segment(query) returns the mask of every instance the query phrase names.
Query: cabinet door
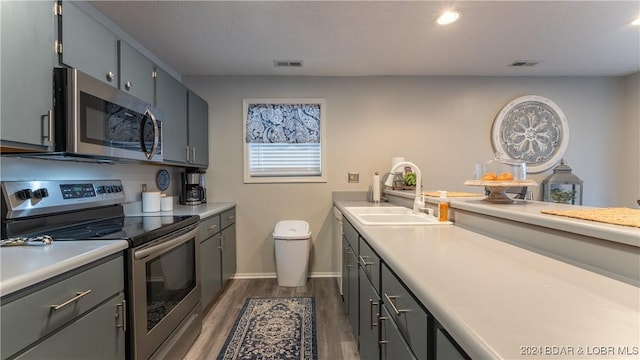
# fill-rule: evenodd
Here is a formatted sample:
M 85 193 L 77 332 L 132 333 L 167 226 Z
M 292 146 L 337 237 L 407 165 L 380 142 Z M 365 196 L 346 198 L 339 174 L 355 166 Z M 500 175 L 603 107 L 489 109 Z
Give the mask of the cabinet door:
M 124 41 L 118 40 L 118 50 L 119 88 L 138 98 L 143 100 L 149 104 L 154 104 L 155 100 L 154 97 L 155 81 L 154 76 L 155 68 L 155 64 Z
M 349 271 L 349 306 L 348 316 L 351 325 L 354 337 L 357 340 L 359 336 L 359 301 L 358 270 L 358 262 L 357 255 L 353 248 L 351 248 L 351 262 L 352 266 Z
M 458 349 L 458 346 L 454 344 L 445 333 L 444 328 L 443 330 L 439 325 L 436 331 L 436 359 L 445 360 L 462 360 L 471 359 Z
M 17 359 L 125 359 L 126 355 L 125 346 L 125 333 L 122 328 L 124 295 L 120 294 L 76 321 L 19 356 Z
M 394 321 L 392 319 L 386 305 L 383 304 L 380 318 L 379 320 L 381 345 L 380 350 L 381 355 L 380 359 L 385 360 L 412 360 L 417 359 L 412 352 L 404 340 Z
M 63 1 L 61 38 L 62 42 L 62 53 L 60 59 L 61 63 L 77 69 L 117 88 L 118 81 L 116 77 L 117 71 L 117 44 L 115 35 L 70 1 Z
M 236 270 L 236 233 L 235 224 L 226 228 L 222 232 L 222 247 L 221 245 L 222 253 L 222 285 L 226 284 L 227 281 L 235 274 Z
M 346 315 L 349 311 L 349 272 L 352 267 L 351 260 L 352 258 L 350 248 L 347 239 L 343 234 L 341 243 L 342 245 L 342 275 L 341 282 L 342 280 L 343 300 L 343 307 Z
M 221 259 L 220 246 L 221 236 L 220 233 L 208 238 L 201 243 L 200 254 L 201 280 L 201 288 L 202 290 L 201 301 L 203 309 L 207 307 L 221 288 Z
M 157 68 L 156 89 L 156 101 L 155 105 L 160 111 L 162 123 L 162 132 L 164 139 L 162 144 L 163 148 L 163 161 L 168 162 L 182 164 L 186 164 L 188 148 L 187 96 L 187 88 L 164 70 Z
M 52 145 L 49 135 L 51 128 L 50 112 L 52 108 L 53 77 L 52 73 L 55 56 L 53 49 L 54 19 L 52 1 L 0 1 L 0 32 L 2 47 L 0 54 L 1 74 L 1 88 L 0 131 L 2 140 L 34 145 L 39 149 Z
M 206 101 L 193 92 L 188 91 L 188 140 L 190 148 L 188 159 L 190 164 L 194 166 L 206 168 L 209 162 L 208 155 L 208 105 Z
M 360 299 L 359 312 L 360 316 L 359 323 L 359 346 L 360 358 L 364 360 L 379 360 L 378 333 L 379 298 L 374 288 L 367 278 L 367 276 L 363 268 L 359 267 L 360 276 L 359 280 L 360 292 Z
M 428 349 L 426 338 L 428 338 L 428 315 L 414 298 L 409 290 L 405 288 L 403 284 L 391 271 L 385 263 L 382 267 L 381 294 L 382 301 L 391 312 L 391 316 L 397 325 L 400 332 L 417 357 L 421 359 L 427 359 Z

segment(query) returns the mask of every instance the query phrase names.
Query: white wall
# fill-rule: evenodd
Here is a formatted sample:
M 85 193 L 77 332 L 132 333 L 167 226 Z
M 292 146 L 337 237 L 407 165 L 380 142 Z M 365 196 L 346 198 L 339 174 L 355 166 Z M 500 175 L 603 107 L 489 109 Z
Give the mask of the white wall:
M 373 172 L 388 172 L 391 156 L 403 156 L 422 168 L 424 190 L 481 191 L 462 184 L 473 175 L 474 163 L 492 158 L 491 125 L 499 110 L 511 100 L 522 95 L 535 94 L 549 98 L 558 104 L 568 118 L 570 137 L 568 148 L 564 156 L 574 173 L 584 180 L 584 204 L 591 206 L 615 206 L 622 195 L 636 189 L 615 188 L 614 184 L 623 184 L 629 168 L 621 166 L 621 162 L 638 161 L 640 155 L 636 150 L 621 160 L 619 146 L 626 124 L 624 119 L 625 82 L 623 78 L 595 77 L 582 78 L 472 77 L 189 77 L 182 80 L 208 102 L 210 113 L 210 167 L 207 173 L 208 194 L 211 201 L 235 201 L 238 205 L 238 272 L 248 274 L 274 273 L 275 267 L 271 234 L 277 221 L 283 219 L 303 219 L 309 221 L 315 239 L 311 270 L 320 274 L 335 271 L 330 259 L 333 253 L 331 199 L 332 191 L 367 191 Z M 243 184 L 242 153 L 242 98 L 266 98 L 317 97 L 326 99 L 328 182 L 324 184 Z M 361 183 L 352 185 L 346 181 L 349 171 L 360 172 Z M 541 182 L 551 171 L 541 174 L 530 174 L 530 178 Z

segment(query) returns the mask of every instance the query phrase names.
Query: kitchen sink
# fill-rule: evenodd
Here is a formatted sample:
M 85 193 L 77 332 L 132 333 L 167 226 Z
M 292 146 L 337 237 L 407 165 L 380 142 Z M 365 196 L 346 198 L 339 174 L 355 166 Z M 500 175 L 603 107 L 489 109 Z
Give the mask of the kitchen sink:
M 413 226 L 426 225 L 432 225 L 451 224 L 451 222 L 440 222 L 436 217 L 423 213 L 414 211 L 404 207 L 378 206 L 370 207 L 345 207 L 346 210 L 364 225 L 384 225 L 388 226 L 399 225 L 409 225 Z

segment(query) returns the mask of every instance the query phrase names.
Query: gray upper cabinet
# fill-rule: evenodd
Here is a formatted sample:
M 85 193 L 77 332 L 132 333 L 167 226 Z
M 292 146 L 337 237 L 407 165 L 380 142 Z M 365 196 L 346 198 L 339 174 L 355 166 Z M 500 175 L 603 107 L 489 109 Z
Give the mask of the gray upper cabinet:
M 29 2 L 23 1 L 0 1 L 1 16 L 0 29 L 2 48 L 0 53 L 1 75 L 1 88 L 0 131 L 3 145 L 42 150 L 53 144 L 50 135 L 51 131 L 52 91 L 52 70 L 55 58 L 53 47 L 54 19 L 52 2 L 42 1 Z
M 118 50 L 119 88 L 132 95 L 147 102 L 149 104 L 154 104 L 155 72 L 155 64 L 150 60 L 124 41 L 118 40 Z
M 62 1 L 62 23 L 60 37 L 62 44 L 62 52 L 60 58 L 62 64 L 78 69 L 98 79 L 115 87 L 118 85 L 117 72 L 117 40 L 114 34 L 76 6 L 71 1 Z
M 190 166 L 206 168 L 209 162 L 208 155 L 208 105 L 206 101 L 192 91 L 188 91 L 188 138 L 189 146 L 187 159 Z
M 163 160 L 168 163 L 186 164 L 188 147 L 187 120 L 187 88 L 169 74 L 160 68 L 157 68 L 156 87 L 156 107 L 161 111 L 162 131 L 164 137 L 163 146 Z

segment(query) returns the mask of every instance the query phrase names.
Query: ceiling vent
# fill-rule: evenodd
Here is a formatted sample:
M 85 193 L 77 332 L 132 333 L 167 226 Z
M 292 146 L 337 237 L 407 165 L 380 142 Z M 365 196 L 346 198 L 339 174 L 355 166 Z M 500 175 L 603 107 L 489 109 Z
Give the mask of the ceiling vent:
M 303 65 L 303 61 L 299 60 L 275 60 L 274 63 L 275 67 L 302 67 Z
M 539 64 L 539 61 L 529 60 L 519 60 L 515 61 L 508 66 L 512 67 L 530 67 Z

